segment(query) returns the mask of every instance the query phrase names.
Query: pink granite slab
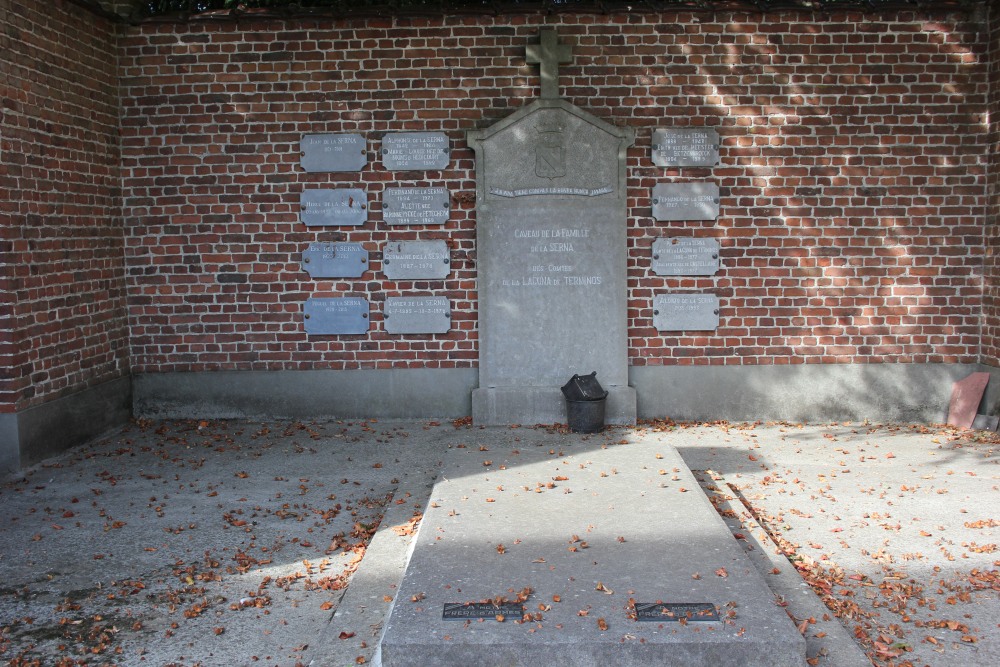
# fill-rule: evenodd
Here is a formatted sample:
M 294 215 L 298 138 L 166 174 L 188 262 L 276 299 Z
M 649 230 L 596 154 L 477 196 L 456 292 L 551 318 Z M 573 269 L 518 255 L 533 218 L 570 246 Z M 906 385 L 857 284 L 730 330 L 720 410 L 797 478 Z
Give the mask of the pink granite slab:
M 971 428 L 991 374 L 984 372 L 977 372 L 959 381 L 954 383 L 949 408 L 947 424 L 963 428 Z

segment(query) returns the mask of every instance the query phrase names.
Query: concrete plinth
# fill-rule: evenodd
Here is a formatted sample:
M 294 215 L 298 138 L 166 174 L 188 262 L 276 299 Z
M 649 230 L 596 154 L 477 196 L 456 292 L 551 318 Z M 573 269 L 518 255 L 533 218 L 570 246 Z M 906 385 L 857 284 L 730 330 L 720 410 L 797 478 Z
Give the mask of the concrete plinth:
M 475 389 L 472 394 L 472 416 L 475 423 L 481 425 L 509 425 L 520 424 L 529 425 L 540 424 L 567 423 L 567 411 L 565 399 L 559 387 L 498 387 Z M 635 389 L 629 386 L 606 387 L 608 392 L 605 423 L 616 425 L 633 425 L 636 421 L 637 398 Z

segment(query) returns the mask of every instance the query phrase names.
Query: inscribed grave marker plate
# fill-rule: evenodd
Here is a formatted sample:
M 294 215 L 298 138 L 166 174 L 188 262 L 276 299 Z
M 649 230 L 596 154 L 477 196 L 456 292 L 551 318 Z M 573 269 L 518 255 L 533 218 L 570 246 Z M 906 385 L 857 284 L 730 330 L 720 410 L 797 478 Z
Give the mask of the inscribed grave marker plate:
M 661 183 L 654 186 L 652 194 L 653 200 L 652 210 L 654 219 L 661 221 L 668 220 L 716 220 L 719 215 L 720 192 L 717 184 L 708 182 L 699 182 L 695 183 Z
M 714 604 L 708 603 L 640 603 L 635 603 L 636 620 L 652 622 L 678 622 L 682 619 L 689 621 L 719 621 L 720 617 Z
M 387 297 L 383 310 L 384 328 L 388 334 L 425 334 L 446 333 L 450 330 L 451 320 L 450 302 L 446 297 Z
M 300 141 L 301 158 L 299 163 L 305 172 L 326 172 L 359 171 L 367 165 L 367 152 L 365 138 L 358 134 L 306 134 Z
M 366 222 L 368 213 L 367 194 L 363 189 L 353 188 L 339 188 L 335 189 L 306 189 L 300 195 L 300 219 L 306 226 L 359 226 Z
M 712 276 L 720 269 L 718 240 L 707 238 L 657 238 L 653 243 L 651 269 L 654 274 L 672 276 Z
M 383 247 L 383 272 L 386 277 L 393 280 L 432 279 L 437 280 L 446 278 L 451 271 L 448 245 L 445 240 L 435 240 L 433 241 L 403 241 L 386 243 Z
M 491 619 L 495 619 L 499 614 L 510 620 L 520 620 L 524 610 L 523 605 L 512 603 L 502 603 L 498 605 L 476 602 L 478 603 L 444 603 L 443 607 L 442 620 Z
M 693 294 L 682 293 L 654 295 L 653 326 L 660 331 L 695 331 L 716 330 L 719 325 L 720 300 L 716 294 L 697 293 Z
M 369 304 L 366 299 L 358 298 L 308 298 L 304 306 L 304 321 L 306 333 L 312 335 L 365 334 L 369 328 Z
M 426 188 L 386 188 L 383 197 L 382 209 L 384 222 L 389 225 L 431 225 L 444 224 L 450 216 L 450 193 L 448 189 L 436 187 Z
M 652 162 L 658 166 L 716 166 L 720 160 L 719 148 L 720 140 L 717 130 L 709 128 L 662 128 L 654 131 L 652 142 Z
M 368 269 L 368 251 L 359 243 L 313 243 L 302 253 L 302 268 L 313 278 L 360 277 Z
M 385 168 L 390 171 L 409 170 L 440 170 L 446 168 L 450 161 L 450 146 L 448 136 L 442 132 L 405 132 L 401 133 L 389 133 L 384 136 L 382 142 L 382 157 Z

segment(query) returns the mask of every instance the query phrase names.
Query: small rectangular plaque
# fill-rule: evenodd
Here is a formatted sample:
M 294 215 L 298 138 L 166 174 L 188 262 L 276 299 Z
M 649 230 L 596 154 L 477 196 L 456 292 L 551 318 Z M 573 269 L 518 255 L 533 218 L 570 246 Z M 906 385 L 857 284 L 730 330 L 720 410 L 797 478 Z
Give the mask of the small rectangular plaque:
M 367 165 L 367 152 L 365 138 L 358 134 L 306 134 L 300 141 L 301 156 L 300 164 L 305 172 L 328 172 L 359 171 Z
M 658 166 L 716 166 L 720 160 L 719 148 L 720 140 L 717 130 L 709 128 L 662 128 L 654 131 L 652 142 L 652 162 Z
M 697 293 L 691 294 L 681 293 L 653 295 L 653 323 L 655 328 L 660 331 L 714 331 L 719 327 L 720 298 L 716 294 Z
M 708 603 L 638 603 L 634 605 L 636 613 L 636 620 L 648 622 L 677 622 L 684 618 L 687 622 L 696 621 L 719 621 L 720 617 L 714 604 Z
M 523 612 L 523 605 L 515 603 L 503 603 L 496 605 L 489 603 L 445 603 L 443 609 L 442 620 L 490 619 L 494 619 L 498 616 L 502 616 L 513 621 L 521 619 Z
M 335 189 L 306 189 L 300 195 L 300 219 L 306 226 L 358 226 L 366 223 L 368 214 L 367 195 L 363 189 L 353 188 L 339 188 Z
M 308 298 L 304 306 L 304 321 L 306 333 L 310 335 L 365 334 L 369 328 L 369 304 L 366 299 L 358 298 Z
M 450 216 L 450 193 L 448 189 L 439 187 L 430 187 L 426 188 L 386 188 L 382 199 L 383 220 L 389 225 L 433 225 L 444 224 Z
M 446 297 L 386 297 L 383 313 L 385 332 L 392 334 L 435 334 L 446 333 L 450 330 L 451 320 L 450 302 Z
M 313 243 L 302 253 L 302 267 L 312 278 L 361 277 L 368 267 L 368 252 L 360 243 Z
M 661 221 L 700 220 L 716 220 L 719 215 L 720 192 L 717 184 L 708 182 L 699 182 L 695 183 L 661 183 L 654 186 L 652 193 L 653 202 L 652 211 L 654 219 Z
M 450 254 L 446 240 L 434 240 L 432 241 L 403 241 L 386 243 L 383 247 L 383 272 L 387 278 L 394 280 L 404 280 L 423 279 L 440 280 L 446 278 L 450 272 Z
M 382 140 L 382 158 L 385 168 L 390 171 L 409 170 L 444 170 L 450 162 L 450 146 L 448 136 L 442 132 L 404 132 L 402 133 L 387 133 Z
M 657 238 L 653 243 L 651 269 L 654 274 L 670 276 L 712 276 L 720 269 L 718 240 L 708 238 Z

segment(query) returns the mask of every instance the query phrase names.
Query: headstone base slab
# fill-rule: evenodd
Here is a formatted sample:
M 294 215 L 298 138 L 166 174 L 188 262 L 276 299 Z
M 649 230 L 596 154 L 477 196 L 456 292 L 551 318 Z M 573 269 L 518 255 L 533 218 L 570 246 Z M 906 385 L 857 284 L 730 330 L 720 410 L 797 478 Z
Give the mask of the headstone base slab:
M 496 387 L 473 389 L 472 398 L 473 422 L 478 425 L 496 426 L 520 424 L 525 425 L 567 423 L 567 411 L 565 399 L 559 387 Z M 608 392 L 605 421 L 608 425 L 635 425 L 637 417 L 637 391 L 629 386 L 604 387 Z

